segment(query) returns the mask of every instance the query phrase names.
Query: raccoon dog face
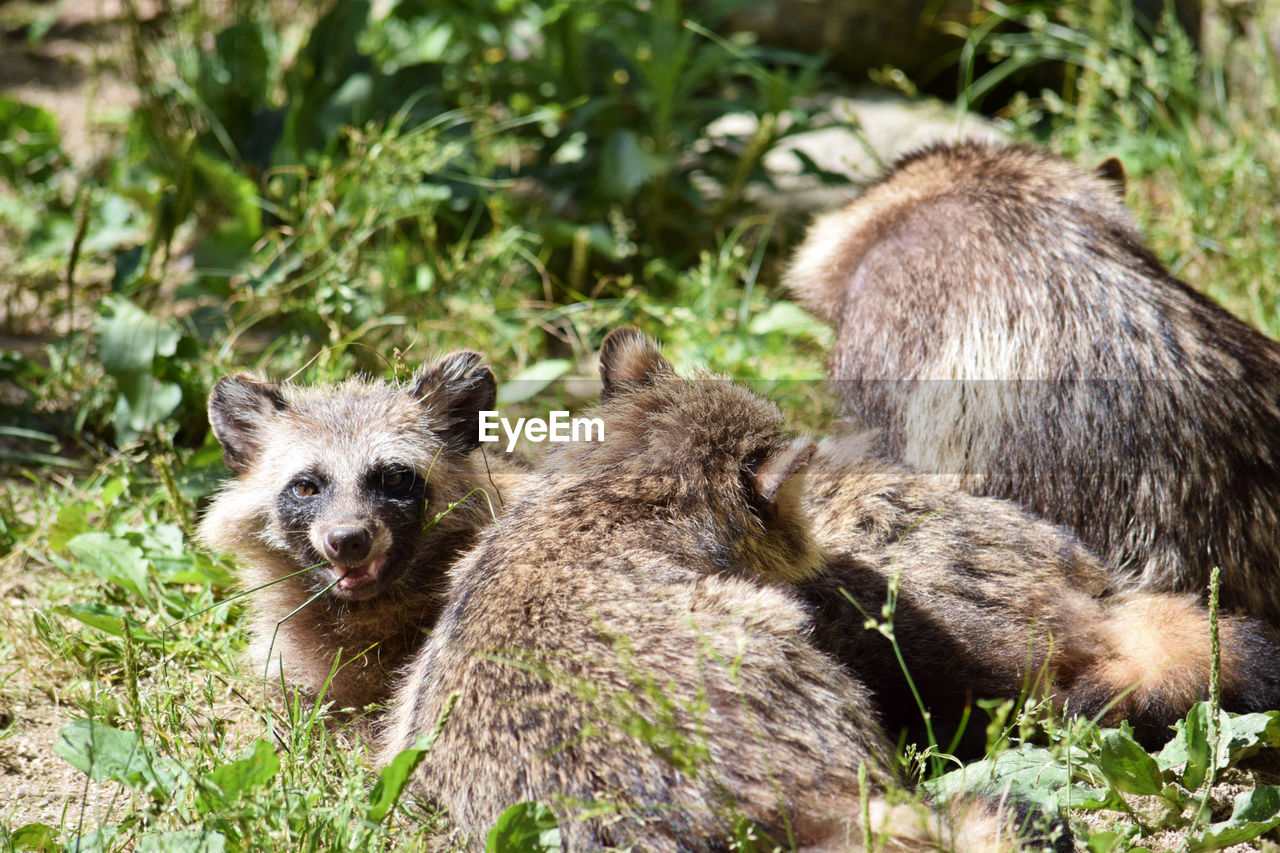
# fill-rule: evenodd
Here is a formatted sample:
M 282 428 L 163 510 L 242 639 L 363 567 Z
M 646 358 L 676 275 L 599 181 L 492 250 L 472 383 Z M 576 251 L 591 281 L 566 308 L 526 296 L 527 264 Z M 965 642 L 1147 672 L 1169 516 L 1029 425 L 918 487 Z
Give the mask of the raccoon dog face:
M 243 375 L 221 378 L 209 396 L 210 423 L 237 481 L 218 500 L 253 504 L 254 529 L 246 532 L 275 555 L 281 571 L 311 568 L 305 579 L 315 592 L 333 584 L 328 594 L 340 601 L 354 602 L 370 600 L 391 589 L 417 561 L 429 559 L 432 546 L 446 540 L 457 523 L 448 516 L 424 530 L 426 524 L 469 491 L 471 480 L 463 467 L 466 454 L 478 445 L 477 412 L 493 408 L 496 382 L 477 353 L 458 352 L 419 370 L 406 386 L 357 379 L 330 386 L 305 387 L 278 385 Z M 244 543 L 233 542 L 229 550 L 245 550 Z

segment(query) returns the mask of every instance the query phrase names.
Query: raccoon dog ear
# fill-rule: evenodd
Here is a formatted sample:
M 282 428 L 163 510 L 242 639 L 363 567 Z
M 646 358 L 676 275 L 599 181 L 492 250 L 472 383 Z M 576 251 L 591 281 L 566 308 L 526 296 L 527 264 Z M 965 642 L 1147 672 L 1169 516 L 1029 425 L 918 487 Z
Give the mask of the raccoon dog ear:
M 259 434 L 261 426 L 287 406 L 275 384 L 243 374 L 221 377 L 211 391 L 208 402 L 208 414 L 212 431 L 223 447 L 224 462 L 230 470 L 238 474 L 245 473 L 253 464 L 260 449 Z
M 759 507 L 773 506 L 784 486 L 809 463 L 816 450 L 816 444 L 806 436 L 802 436 L 781 447 L 772 450 L 747 474 L 746 481 L 751 501 Z
M 622 327 L 612 331 L 603 341 L 599 354 L 599 369 L 603 385 L 600 399 L 605 400 L 629 388 L 648 384 L 661 376 L 675 376 L 674 369 L 661 355 L 656 343 L 634 328 Z
M 1127 177 L 1122 161 L 1117 157 L 1112 156 L 1098 163 L 1093 169 L 1096 176 L 1113 184 L 1118 194 L 1123 196 L 1126 187 Z
M 478 421 L 480 412 L 494 409 L 497 385 L 495 377 L 480 354 L 472 351 L 459 351 L 445 356 L 433 364 L 420 368 L 411 380 L 407 390 L 428 411 L 432 429 L 444 442 L 446 450 L 460 454 L 468 452 L 479 445 Z

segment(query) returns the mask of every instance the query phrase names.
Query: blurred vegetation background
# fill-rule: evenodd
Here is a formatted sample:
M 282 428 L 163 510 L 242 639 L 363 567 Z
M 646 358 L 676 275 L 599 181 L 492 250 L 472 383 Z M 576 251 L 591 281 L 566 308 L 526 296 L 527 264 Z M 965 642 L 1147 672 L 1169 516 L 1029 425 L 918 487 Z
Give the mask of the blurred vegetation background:
M 508 404 L 580 398 L 565 378 L 591 375 L 591 354 L 610 327 L 634 323 L 664 341 L 681 367 L 703 366 L 760 381 L 802 425 L 822 429 L 833 409 L 814 380 L 822 376 L 827 330 L 786 299 L 777 282 L 817 198 L 847 198 L 889 155 L 855 114 L 831 109 L 832 98 L 873 84 L 908 105 L 934 101 L 1010 136 L 1089 161 L 1119 154 L 1130 174 L 1129 198 L 1157 254 L 1177 273 L 1273 337 L 1280 334 L 1280 77 L 1279 0 L 1179 2 L 831 2 L 716 0 L 332 0 L 321 2 L 11 1 L 0 4 L 0 530 L 0 587 L 13 605 L 0 614 L 0 756 L 27 774 L 51 748 L 40 706 L 129 729 L 182 768 L 221 767 L 246 744 L 225 721 L 241 642 L 237 605 L 203 609 L 229 593 L 228 568 L 187 540 L 198 505 L 224 473 L 204 415 L 206 393 L 217 375 L 244 368 L 316 382 L 358 371 L 402 376 L 435 351 L 472 347 L 493 359 Z M 293 764 L 275 770 L 274 799 L 233 773 L 222 775 L 224 816 L 178 775 L 104 774 L 131 786 L 125 815 L 108 807 L 74 832 L 56 818 L 56 797 L 33 794 L 15 806 L 39 845 L 93 830 L 102 847 L 130 847 L 148 832 L 214 826 L 232 848 L 267 832 L 319 847 L 409 844 L 335 806 L 297 827 L 292 796 L 350 800 L 366 781 L 348 752 L 325 752 L 327 734 L 297 726 Z M 814 129 L 840 129 L 858 166 L 839 171 L 800 150 L 787 171 L 770 164 Z M 1147 837 L 1138 822 L 1115 838 Z
M 206 439 L 202 397 L 215 375 L 243 365 L 310 380 L 361 370 L 406 369 L 435 350 L 466 346 L 489 354 L 505 379 L 585 372 L 595 344 L 612 325 L 634 322 L 669 343 L 681 362 L 770 379 L 820 377 L 823 331 L 782 299 L 776 285 L 785 256 L 811 211 L 775 202 L 796 187 L 765 166 L 769 153 L 831 118 L 823 94 L 862 81 L 826 69 L 859 48 L 817 54 L 775 46 L 733 24 L 760 4 L 663 0 L 485 2 L 177 3 L 148 10 L 131 0 L 83 36 L 101 40 L 82 76 L 111 75 L 119 104 L 94 116 L 97 143 L 74 159 L 54 113 L 6 95 L 0 102 L 0 318 L 5 418 L 33 434 L 5 434 L 3 461 L 70 447 L 98 452 L 148 438 L 192 448 Z M 913 26 L 936 52 L 916 62 L 915 81 L 899 67 L 870 68 L 870 77 L 909 92 L 949 93 L 958 109 L 995 115 L 1005 132 L 1085 159 L 1119 153 L 1135 180 L 1131 196 L 1158 252 L 1172 268 L 1269 333 L 1277 334 L 1276 245 L 1277 19 L 1258 3 L 1215 4 L 1196 16 L 1168 5 L 1103 2 L 987 3 L 926 4 L 931 27 Z M 6 52 L 36 49 L 56 37 L 61 3 L 5 5 Z M 851 180 L 802 157 L 803 179 L 848 186 Z M 838 17 L 859 4 L 790 3 Z M 750 118 L 727 130 L 715 129 L 725 115 Z M 1188 37 L 1178 13 L 1195 22 L 1199 43 Z M 821 33 L 810 49 L 839 48 Z

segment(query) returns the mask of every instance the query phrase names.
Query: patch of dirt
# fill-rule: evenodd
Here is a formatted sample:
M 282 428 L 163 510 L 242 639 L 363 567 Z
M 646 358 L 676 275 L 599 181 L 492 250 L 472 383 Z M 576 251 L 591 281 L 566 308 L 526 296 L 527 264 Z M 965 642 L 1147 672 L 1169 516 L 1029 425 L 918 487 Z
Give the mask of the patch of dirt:
M 1233 767 L 1223 770 L 1210 795 L 1211 813 L 1206 816 L 1206 823 L 1224 821 L 1231 815 L 1236 797 L 1255 788 L 1258 784 L 1272 784 L 1267 773 Z M 1147 836 L 1134 839 L 1134 844 L 1152 851 L 1180 851 L 1186 849 L 1189 826 L 1184 825 L 1176 829 L 1158 830 Z M 1117 822 L 1128 825 L 1131 819 L 1117 812 L 1105 811 L 1074 811 L 1073 816 L 1094 832 L 1116 829 Z M 1147 821 L 1158 821 L 1165 812 L 1165 806 L 1155 797 L 1129 796 L 1128 801 L 1138 815 Z M 1226 853 L 1248 853 L 1255 850 L 1275 849 L 1275 845 L 1263 839 L 1250 843 L 1241 843 L 1220 849 Z M 1189 823 L 1191 815 L 1187 812 L 1178 823 Z
M 63 833 L 75 834 L 77 825 L 92 829 L 128 809 L 132 794 L 119 785 L 97 785 L 54 752 L 59 730 L 79 713 L 58 701 L 58 686 L 70 682 L 74 671 L 71 663 L 50 658 L 37 633 L 35 618 L 52 604 L 39 591 L 48 584 L 46 566 L 35 566 L 20 554 L 12 554 L 0 562 L 0 596 L 6 604 L 0 614 L 0 793 L 0 824 L 15 829 L 31 822 L 43 823 Z
M 54 114 L 60 125 L 63 149 L 78 168 L 87 168 L 110 149 L 112 121 L 120 119 L 137 101 L 137 89 L 124 75 L 127 58 L 129 12 L 120 0 L 63 0 L 56 5 L 57 19 L 40 38 L 29 40 L 31 22 L 48 13 L 47 5 L 33 6 L 18 3 L 7 9 L 0 27 L 0 91 L 4 96 L 38 106 Z M 143 15 L 156 13 L 144 7 L 140 10 Z
M 15 829 L 29 823 L 38 822 L 60 830 L 68 837 L 116 821 L 129 810 L 132 794 L 122 786 L 113 783 L 96 784 L 54 752 L 58 732 L 70 719 L 70 715 L 46 697 L 36 694 L 8 706 L 0 715 L 8 717 L 13 730 L 0 741 L 0 788 L 7 792 L 8 800 L 2 819 Z

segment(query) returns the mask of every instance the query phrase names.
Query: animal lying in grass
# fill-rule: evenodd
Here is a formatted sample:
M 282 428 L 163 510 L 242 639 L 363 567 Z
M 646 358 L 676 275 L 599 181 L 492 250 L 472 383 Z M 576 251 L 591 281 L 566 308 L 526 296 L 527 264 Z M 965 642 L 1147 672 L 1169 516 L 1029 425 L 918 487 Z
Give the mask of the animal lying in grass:
M 1064 525 L 1107 562 L 1113 588 L 1190 592 L 1203 597 L 1212 567 L 1222 568 L 1222 605 L 1280 624 L 1280 347 L 1169 274 L 1142 242 L 1118 190 L 1124 172 L 1114 160 L 1092 173 L 1050 153 L 1026 147 L 967 143 L 935 146 L 904 158 L 850 206 L 817 219 L 790 265 L 786 281 L 801 303 L 836 327 L 829 375 L 852 414 L 883 437 L 882 451 L 920 471 L 956 475 L 969 491 L 1015 500 L 1042 518 Z
M 911 803 L 895 803 L 883 793 L 895 783 L 894 765 L 864 685 L 811 645 L 809 615 L 788 586 L 820 571 L 822 559 L 801 506 L 802 472 L 813 443 L 786 435 L 777 407 L 726 381 L 679 379 L 651 342 L 632 330 L 618 330 L 605 339 L 601 354 L 603 442 L 563 445 L 544 456 L 536 483 L 450 572 L 449 602 L 394 700 L 385 753 L 390 758 L 433 730 L 455 700 L 436 741 L 412 779 L 417 792 L 446 808 L 471 849 L 478 849 L 504 808 L 534 799 L 555 809 L 569 849 L 721 850 L 750 833 L 760 844 L 861 849 L 865 837 L 913 849 L 1006 849 L 1013 846 L 999 816 L 976 812 L 954 828 Z
M 249 655 L 258 672 L 345 707 L 357 708 L 386 699 L 393 679 L 435 621 L 443 604 L 444 571 L 491 520 L 498 494 L 515 488 L 511 477 L 495 483 L 477 455 L 477 412 L 494 407 L 495 377 L 476 353 L 457 352 L 419 370 L 406 385 L 354 378 L 339 384 L 304 387 L 241 375 L 221 378 L 208 399 L 210 420 L 234 479 L 217 495 L 200 522 L 199 537 L 206 546 L 232 554 L 238 564 L 240 585 L 250 590 L 252 644 Z
M 848 664 L 873 690 L 889 726 L 911 725 L 922 739 L 920 710 L 887 637 L 866 627 L 867 617 L 884 624 L 883 608 L 894 584 L 893 630 L 906 667 L 932 717 L 936 736 L 946 743 L 974 698 L 1015 698 L 1040 686 L 1066 709 L 1115 725 L 1129 719 L 1142 741 L 1152 746 L 1172 736 L 1169 727 L 1208 693 L 1211 660 L 1209 613 L 1192 594 L 1134 591 L 1111 593 L 1112 572 L 1069 533 L 1002 500 L 974 496 L 874 455 L 875 437 L 862 433 L 824 441 L 809 469 L 804 504 L 813 517 L 816 537 L 827 552 L 827 572 L 799 585 L 813 611 L 820 645 Z M 1280 708 L 1280 640 L 1267 622 L 1249 617 L 1224 616 L 1220 623 L 1223 707 L 1237 713 Z M 981 738 L 983 726 L 975 723 L 970 732 Z

